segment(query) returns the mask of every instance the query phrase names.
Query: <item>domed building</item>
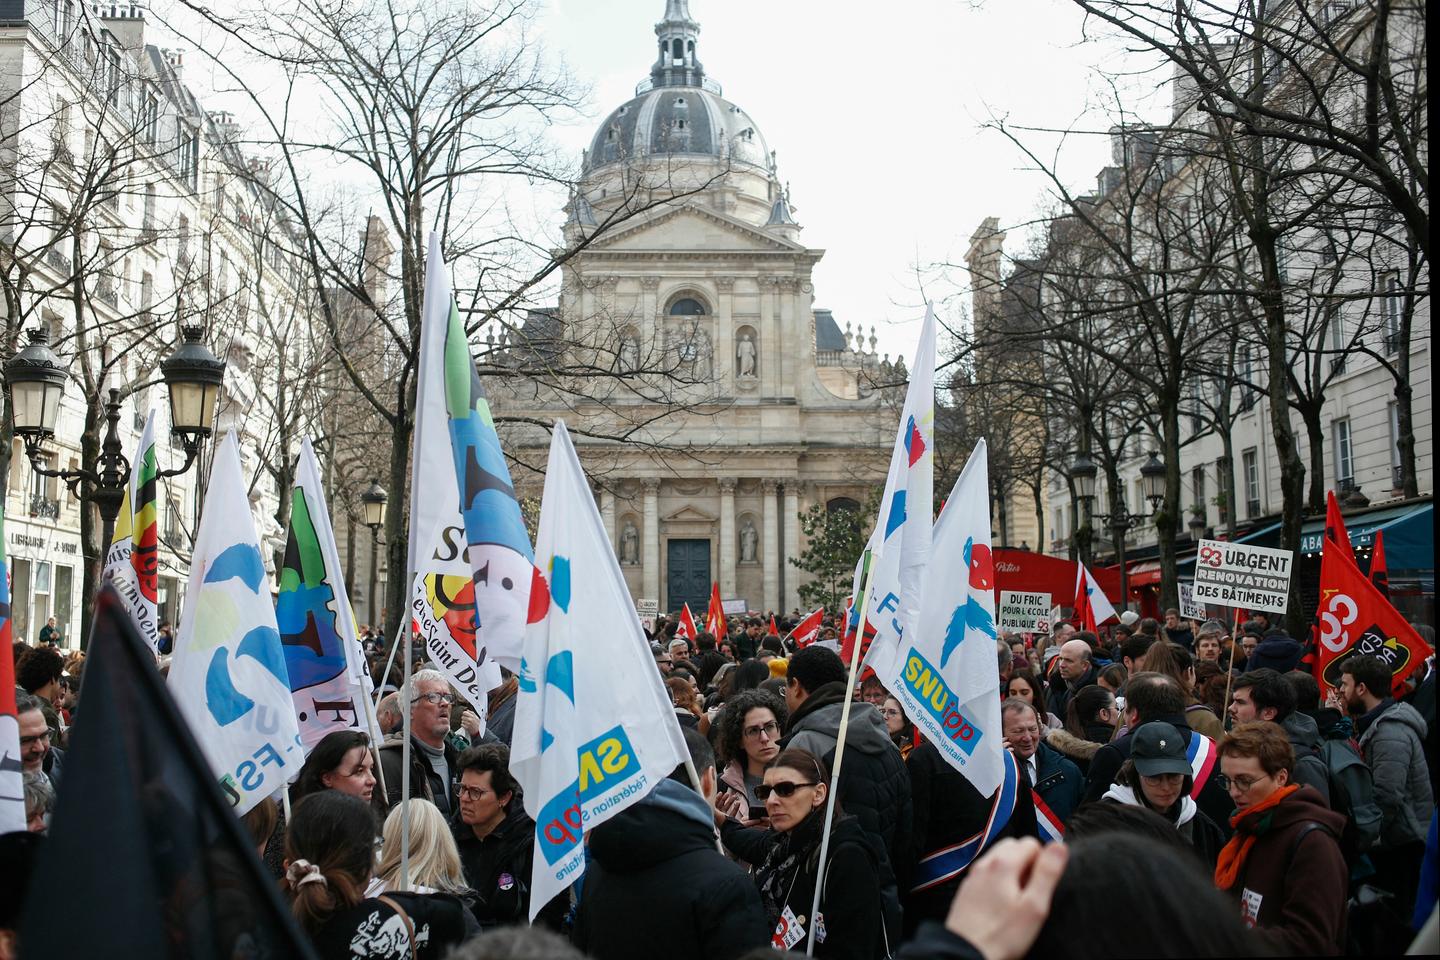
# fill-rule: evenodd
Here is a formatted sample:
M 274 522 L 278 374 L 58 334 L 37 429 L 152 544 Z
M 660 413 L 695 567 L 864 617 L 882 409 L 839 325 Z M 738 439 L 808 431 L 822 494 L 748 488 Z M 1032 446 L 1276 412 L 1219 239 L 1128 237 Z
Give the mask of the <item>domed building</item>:
M 868 340 L 815 305 L 812 272 L 824 251 L 807 247 L 772 152 L 753 117 L 725 98 L 698 58 L 699 27 L 686 0 L 669 0 L 656 28 L 657 59 L 631 99 L 605 116 L 584 155 L 581 185 L 566 207 L 565 240 L 582 248 L 564 264 L 558 307 L 533 312 L 523 328 L 493 346 L 493 354 L 522 372 L 499 378 L 491 399 L 507 445 L 521 460 L 542 469 L 549 436 L 512 420 L 566 419 L 587 472 L 596 483 L 601 512 L 633 595 L 674 611 L 685 601 L 699 615 L 716 580 L 725 599 L 744 600 L 750 611 L 798 609 L 802 573 L 788 561 L 805 547 L 799 515 L 817 502 L 831 510 L 857 507 L 883 481 L 898 414 L 897 390 L 884 387 L 905 374 L 876 358 L 873 325 Z M 521 497 L 539 495 L 544 477 L 519 470 L 514 478 Z M 523 376 L 537 362 L 563 372 L 558 383 Z

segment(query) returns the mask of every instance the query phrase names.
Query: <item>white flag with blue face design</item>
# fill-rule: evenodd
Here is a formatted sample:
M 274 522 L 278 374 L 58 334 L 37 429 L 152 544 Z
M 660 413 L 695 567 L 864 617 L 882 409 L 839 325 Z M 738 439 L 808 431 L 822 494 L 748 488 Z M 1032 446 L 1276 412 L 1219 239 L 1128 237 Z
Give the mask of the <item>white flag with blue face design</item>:
M 900 697 L 907 715 L 948 762 L 968 778 L 982 795 L 992 795 L 1004 776 L 1002 749 L 994 599 L 995 579 L 991 548 L 987 448 L 982 438 L 968 460 L 934 526 L 929 563 L 923 581 L 917 618 L 902 638 L 892 670 L 881 675 L 886 687 Z
M 867 620 L 875 632 L 864 661 L 879 673 L 887 672 L 918 609 L 920 583 L 931 549 L 933 507 L 935 316 L 928 307 L 917 348 L 875 529 L 868 544 L 872 552 Z M 862 605 L 858 594 L 854 604 L 858 612 Z
M 645 796 L 688 756 L 672 704 L 663 687 L 589 485 L 563 422 L 557 422 L 549 456 L 535 554 L 543 576 L 545 615 L 529 625 L 523 647 L 510 766 L 522 788 L 526 810 L 535 821 L 531 917 L 584 873 L 583 834 Z
M 296 776 L 304 760 L 281 637 L 278 630 L 270 582 L 254 527 L 234 433 L 228 433 L 216 452 L 191 562 L 186 598 L 167 681 L 177 703 L 237 815 L 242 815 Z

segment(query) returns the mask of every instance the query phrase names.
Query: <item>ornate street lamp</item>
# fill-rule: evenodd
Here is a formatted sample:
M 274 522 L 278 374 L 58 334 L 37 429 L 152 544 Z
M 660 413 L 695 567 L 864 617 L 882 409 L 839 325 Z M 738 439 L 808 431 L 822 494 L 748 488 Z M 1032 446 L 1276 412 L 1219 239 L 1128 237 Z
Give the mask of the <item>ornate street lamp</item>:
M 361 494 L 365 522 L 371 532 L 371 546 L 369 570 L 369 621 L 373 628 L 375 624 L 377 581 L 378 533 L 385 520 L 388 494 L 379 484 L 377 479 L 372 479 L 371 485 Z
M 1140 468 L 1142 497 L 1152 506 L 1150 513 L 1130 513 L 1122 497 L 1109 513 L 1091 513 L 1095 496 L 1095 486 L 1098 470 L 1093 460 L 1084 453 L 1078 455 L 1070 470 L 1076 486 L 1077 496 L 1091 517 L 1107 524 L 1111 531 L 1121 578 L 1122 608 L 1129 608 L 1128 576 L 1125 555 L 1125 534 L 1157 514 L 1165 497 L 1164 489 L 1166 469 L 1156 452 L 1151 451 L 1147 460 Z
M 11 394 L 15 433 L 22 438 L 33 470 L 41 476 L 59 478 L 81 502 L 94 503 L 102 518 L 102 545 L 109 544 L 129 479 L 130 463 L 124 455 L 118 434 L 121 401 L 119 389 L 110 389 L 104 407 L 107 424 L 95 470 L 79 469 L 56 470 L 45 467 L 44 445 L 53 438 L 67 374 L 49 344 L 44 328 L 30 331 L 29 343 L 4 364 L 4 378 Z M 215 403 L 226 366 L 203 345 L 201 327 L 184 327 L 182 345 L 160 365 L 170 395 L 172 429 L 187 453 L 182 467 L 158 472 L 157 479 L 186 473 L 197 457 L 203 441 L 212 434 Z M 89 484 L 89 495 L 81 491 Z

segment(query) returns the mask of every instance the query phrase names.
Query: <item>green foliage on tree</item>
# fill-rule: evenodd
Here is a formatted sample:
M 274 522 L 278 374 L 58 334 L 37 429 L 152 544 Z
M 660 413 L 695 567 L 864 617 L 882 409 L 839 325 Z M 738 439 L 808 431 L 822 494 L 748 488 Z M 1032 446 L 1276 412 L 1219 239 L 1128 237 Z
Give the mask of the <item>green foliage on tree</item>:
M 791 557 L 789 562 L 798 569 L 811 575 L 809 582 L 802 584 L 797 591 L 805 607 L 823 606 L 830 612 L 840 612 L 850 591 L 855 567 L 863 551 L 879 507 L 882 490 L 876 487 L 860 509 L 843 508 L 828 510 L 825 503 L 817 503 L 798 515 L 808 546 L 798 557 Z

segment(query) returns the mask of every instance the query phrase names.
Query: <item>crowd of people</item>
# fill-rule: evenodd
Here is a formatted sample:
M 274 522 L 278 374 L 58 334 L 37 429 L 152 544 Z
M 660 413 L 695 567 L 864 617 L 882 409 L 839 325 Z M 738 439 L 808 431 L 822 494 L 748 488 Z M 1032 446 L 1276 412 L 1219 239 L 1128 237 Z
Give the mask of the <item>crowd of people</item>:
M 535 827 L 508 764 L 518 680 L 511 675 L 490 695 L 485 723 L 440 673 L 419 660 L 408 681 L 370 644 L 381 743 L 357 730 L 330 733 L 313 748 L 284 800 L 267 799 L 243 817 L 249 837 L 321 957 L 701 957 L 727 960 L 789 949 L 842 958 L 1213 956 L 1364 953 L 1400 950 L 1435 911 L 1434 658 L 1398 691 L 1384 661 L 1360 655 L 1345 660 L 1340 686 L 1322 693 L 1297 642 L 1259 616 L 1233 635 L 1220 621 L 1184 624 L 1172 610 L 1163 623 L 1128 614 L 1103 636 L 1062 624 L 1049 636 L 1000 636 L 995 647 L 1003 742 L 1019 771 L 1008 819 L 915 730 L 901 701 L 872 673 L 850 681 L 831 620 L 807 647 L 767 632 L 768 617 L 739 621 L 729 636 L 675 637 L 677 623 L 662 617 L 650 632 L 655 667 L 674 707 L 698 782 L 684 764 L 640 801 L 589 830 L 583 880 L 545 905 L 530 902 Z M 17 708 L 29 830 L 43 834 L 63 779 L 65 735 L 74 711 L 84 656 L 17 644 Z M 0 917 L 0 958 L 16 955 L 12 918 Z M 951 870 L 952 855 L 986 836 L 979 858 Z

